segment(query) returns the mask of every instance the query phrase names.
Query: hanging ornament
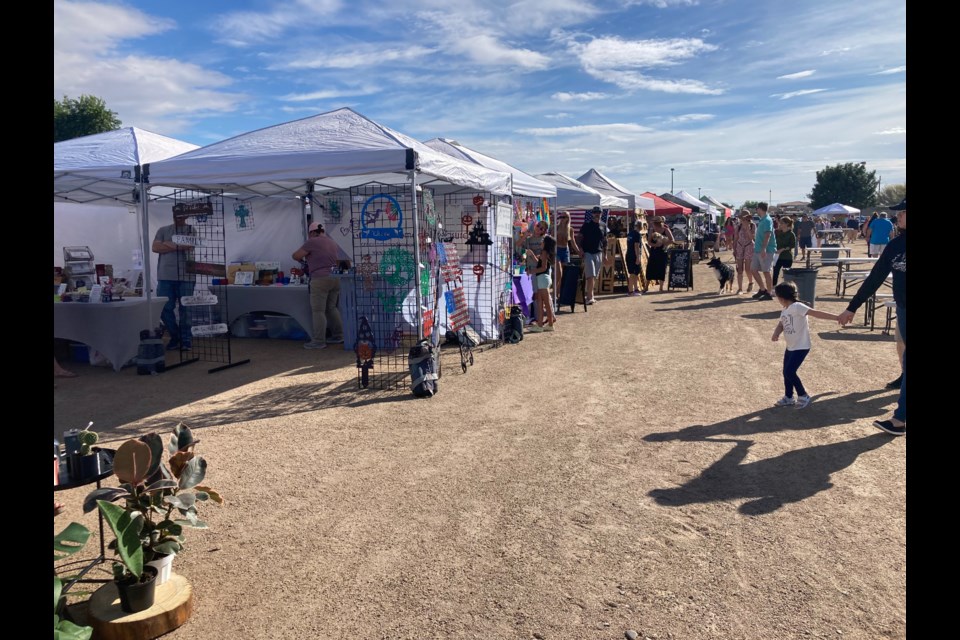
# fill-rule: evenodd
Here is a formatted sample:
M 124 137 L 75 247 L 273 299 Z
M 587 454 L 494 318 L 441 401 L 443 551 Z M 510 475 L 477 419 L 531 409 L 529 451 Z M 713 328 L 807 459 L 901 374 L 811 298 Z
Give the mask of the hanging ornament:
M 484 265 L 480 264 L 475 264 L 472 269 L 473 273 L 477 278 L 477 283 L 479 284 L 484 273 L 485 269 Z
M 234 213 L 236 220 L 236 227 L 238 231 L 246 231 L 254 228 L 254 221 L 251 209 L 246 203 L 239 202 L 234 205 Z
M 480 195 L 476 195 L 472 200 L 473 204 L 476 206 L 478 215 L 481 213 L 481 208 L 484 203 L 484 198 Z
M 369 370 L 373 368 L 373 360 L 377 350 L 374 336 L 366 316 L 361 316 L 359 319 L 358 335 L 356 343 L 355 350 L 357 357 L 357 368 L 361 369 L 361 386 L 366 389 L 369 384 Z
M 468 214 L 464 214 L 461 218 L 461 224 L 465 227 L 464 232 L 469 232 L 470 225 L 473 223 L 473 217 Z

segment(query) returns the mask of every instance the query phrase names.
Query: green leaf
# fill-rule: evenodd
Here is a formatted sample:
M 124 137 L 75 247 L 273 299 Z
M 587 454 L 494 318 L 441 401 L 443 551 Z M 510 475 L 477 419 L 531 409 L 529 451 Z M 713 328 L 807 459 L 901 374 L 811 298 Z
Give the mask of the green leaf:
M 145 490 L 148 493 L 153 493 L 161 490 L 170 489 L 175 489 L 179 486 L 175 480 L 165 479 L 161 479 L 148 486 Z
M 100 499 L 97 504 L 105 519 L 116 537 L 117 543 L 116 548 L 121 560 L 128 571 L 139 579 L 143 571 L 143 553 L 140 536 L 144 521 L 142 514 L 128 511 L 122 507 Z
M 54 632 L 54 640 L 90 640 L 93 632 L 92 627 L 81 627 L 67 620 L 60 620 Z
M 205 477 L 207 463 L 200 455 L 190 460 L 179 476 L 179 485 L 180 489 L 188 489 L 193 487 L 202 482 Z
M 189 509 L 195 505 L 195 496 L 191 493 L 182 493 L 175 496 L 168 496 L 163 500 L 167 503 L 170 504 L 179 509 Z
M 186 526 L 196 529 L 207 529 L 208 525 L 203 521 L 198 520 L 195 513 L 191 513 L 187 512 L 186 516 L 189 520 L 178 520 L 177 522 Z
M 55 625 L 57 619 L 56 612 L 59 602 L 62 589 L 62 583 L 60 579 L 56 576 L 53 577 L 54 597 L 54 609 Z
M 182 545 L 179 541 L 173 540 L 168 540 L 153 546 L 152 548 L 155 553 L 166 555 L 175 555 L 182 549 Z
M 88 513 L 97 508 L 97 500 L 104 499 L 110 502 L 118 501 L 116 500 L 130 496 L 130 492 L 123 488 L 103 488 L 96 489 L 87 494 L 83 503 L 83 512 Z
M 181 422 L 174 429 L 168 449 L 171 455 L 179 451 L 183 451 L 196 443 L 192 435 L 192 431 L 188 426 Z
M 85 545 L 91 534 L 89 530 L 84 526 L 76 522 L 72 522 L 62 531 L 58 534 L 54 536 L 54 562 L 64 559 L 76 553 Z

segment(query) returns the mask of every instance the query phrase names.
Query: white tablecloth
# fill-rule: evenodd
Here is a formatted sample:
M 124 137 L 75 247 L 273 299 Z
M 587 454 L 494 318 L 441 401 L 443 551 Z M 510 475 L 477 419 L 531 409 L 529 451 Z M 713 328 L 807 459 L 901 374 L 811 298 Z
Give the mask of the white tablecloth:
M 54 303 L 54 337 L 82 342 L 98 351 L 111 362 L 115 371 L 119 371 L 121 367 L 137 355 L 140 342 L 140 331 L 158 326 L 160 322 L 160 313 L 168 298 L 156 297 L 151 300 L 152 317 L 148 317 L 148 308 L 146 299 L 139 298 L 107 303 L 96 304 L 75 302 Z

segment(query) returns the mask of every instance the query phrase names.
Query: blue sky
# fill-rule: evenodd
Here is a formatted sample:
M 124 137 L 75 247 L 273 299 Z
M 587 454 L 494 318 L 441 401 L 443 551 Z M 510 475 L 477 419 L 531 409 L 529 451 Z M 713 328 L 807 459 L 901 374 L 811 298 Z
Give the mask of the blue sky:
M 806 198 L 818 170 L 836 163 L 865 161 L 887 184 L 906 183 L 906 18 L 903 0 L 858 2 L 703 0 L 319 0 L 86 2 L 54 0 L 54 99 L 90 94 L 102 97 L 127 126 L 135 126 L 201 145 L 256 129 L 347 106 L 385 125 L 422 140 L 445 136 L 532 173 L 558 171 L 576 178 L 594 167 L 633 191 L 669 192 L 672 167 L 675 189 L 706 193 L 731 204 L 772 196 L 774 203 Z

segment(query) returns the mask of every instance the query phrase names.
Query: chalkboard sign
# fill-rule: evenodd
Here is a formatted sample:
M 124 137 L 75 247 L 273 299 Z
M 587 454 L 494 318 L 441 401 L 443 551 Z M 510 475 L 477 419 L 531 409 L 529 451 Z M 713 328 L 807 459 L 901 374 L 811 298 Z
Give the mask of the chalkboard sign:
M 674 249 L 669 252 L 669 267 L 668 288 L 671 289 L 683 288 L 688 289 L 693 287 L 692 257 L 691 250 Z

